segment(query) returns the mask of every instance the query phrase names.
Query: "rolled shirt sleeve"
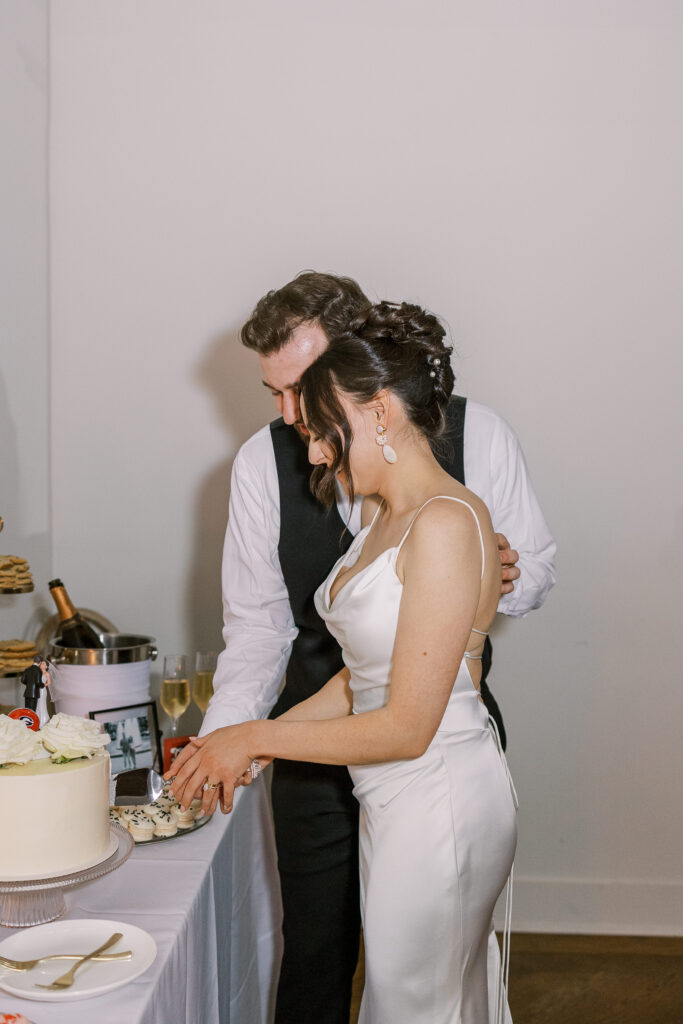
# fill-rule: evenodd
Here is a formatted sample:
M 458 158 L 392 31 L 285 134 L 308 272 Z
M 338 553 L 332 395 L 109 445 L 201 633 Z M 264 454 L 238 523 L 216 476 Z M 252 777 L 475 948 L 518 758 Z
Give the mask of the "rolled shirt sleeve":
M 521 574 L 511 593 L 501 597 L 498 607 L 499 613 L 519 617 L 541 606 L 555 582 L 555 563 L 556 545 L 544 517 L 532 484 L 524 455 L 515 433 L 505 420 L 487 407 L 468 401 L 465 425 L 465 477 L 467 486 L 481 497 L 488 506 L 495 531 L 503 534 L 520 556 L 518 564 Z
M 200 736 L 223 726 L 267 716 L 276 701 L 297 632 L 278 556 L 280 514 L 277 475 L 269 428 L 265 427 L 244 444 L 237 455 L 232 470 L 229 512 L 222 562 L 222 580 L 225 648 L 219 657 L 214 680 L 214 691 L 200 731 Z

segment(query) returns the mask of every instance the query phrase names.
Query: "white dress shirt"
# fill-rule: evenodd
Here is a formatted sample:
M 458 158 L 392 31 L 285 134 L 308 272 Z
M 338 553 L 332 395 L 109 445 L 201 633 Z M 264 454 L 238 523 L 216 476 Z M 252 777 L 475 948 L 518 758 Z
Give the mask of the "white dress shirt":
M 240 448 L 233 465 L 229 509 L 222 568 L 225 649 L 219 657 L 214 680 L 214 692 L 201 728 L 201 736 L 219 727 L 267 716 L 277 698 L 297 631 L 279 561 L 280 503 L 278 476 L 269 426 L 263 427 Z M 518 439 L 507 423 L 489 408 L 469 400 L 466 407 L 464 442 L 465 485 L 483 499 L 489 509 L 495 531 L 502 533 L 519 553 L 520 579 L 515 582 L 513 593 L 501 597 L 497 611 L 519 617 L 541 605 L 555 581 L 554 560 L 556 547 L 537 500 Z M 340 487 L 338 499 L 339 513 L 354 535 L 360 528 L 360 497 L 352 509 Z

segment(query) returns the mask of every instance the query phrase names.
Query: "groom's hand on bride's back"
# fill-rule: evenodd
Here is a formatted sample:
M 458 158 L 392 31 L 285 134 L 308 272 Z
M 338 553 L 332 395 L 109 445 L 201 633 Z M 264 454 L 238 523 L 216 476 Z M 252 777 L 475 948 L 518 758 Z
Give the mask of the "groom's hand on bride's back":
M 520 577 L 521 573 L 517 565 L 519 558 L 519 553 L 510 547 L 510 543 L 503 534 L 497 532 L 496 536 L 501 564 L 501 595 L 510 594 L 514 588 L 514 581 Z

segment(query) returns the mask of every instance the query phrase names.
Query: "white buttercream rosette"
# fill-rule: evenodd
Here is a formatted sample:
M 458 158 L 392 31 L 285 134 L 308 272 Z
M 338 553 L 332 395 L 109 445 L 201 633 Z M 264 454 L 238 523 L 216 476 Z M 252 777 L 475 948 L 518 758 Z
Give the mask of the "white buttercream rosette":
M 24 764 L 32 760 L 39 742 L 38 734 L 27 727 L 24 721 L 13 719 L 4 714 L 0 716 L 0 765 L 9 764 Z
M 39 735 L 45 748 L 50 751 L 53 762 L 70 760 L 83 757 L 90 757 L 111 742 L 109 735 L 101 730 L 100 725 L 95 721 L 65 714 L 59 712 L 41 729 Z

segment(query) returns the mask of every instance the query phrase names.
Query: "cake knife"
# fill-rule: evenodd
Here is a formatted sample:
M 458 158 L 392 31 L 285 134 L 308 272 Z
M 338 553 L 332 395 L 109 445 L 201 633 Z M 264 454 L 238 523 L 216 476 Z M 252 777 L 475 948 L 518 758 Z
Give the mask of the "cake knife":
M 161 775 L 151 768 L 139 768 L 124 771 L 112 776 L 110 794 L 110 803 L 115 806 L 133 806 L 154 803 L 162 793 L 164 783 Z

